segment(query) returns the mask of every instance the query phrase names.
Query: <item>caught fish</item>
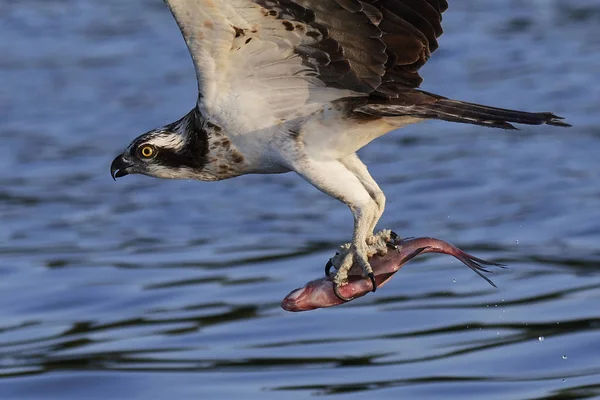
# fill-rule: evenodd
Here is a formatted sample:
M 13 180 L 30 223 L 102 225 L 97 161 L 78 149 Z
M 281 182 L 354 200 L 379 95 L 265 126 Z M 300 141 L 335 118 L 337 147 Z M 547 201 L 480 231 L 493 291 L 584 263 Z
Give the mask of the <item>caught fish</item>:
M 431 252 L 452 255 L 479 275 L 491 285 L 497 287 L 494 283 L 482 273 L 491 273 L 483 265 L 488 266 L 505 267 L 501 264 L 491 262 L 472 256 L 449 243 L 438 239 L 425 237 L 406 239 L 396 238 L 392 244 L 396 246 L 396 250 L 390 250 L 383 256 L 376 255 L 370 258 L 369 262 L 374 272 L 377 287 L 383 287 L 403 265 L 418 255 Z M 369 293 L 373 288 L 371 280 L 363 277 L 361 268 L 352 267 L 348 277 L 348 283 L 338 288 L 338 294 L 335 293 L 332 278 L 334 274 L 328 274 L 321 278 L 309 282 L 303 287 L 292 291 L 282 301 L 281 306 L 284 310 L 293 312 L 304 311 L 335 306 L 347 302 L 344 298 L 355 299 Z

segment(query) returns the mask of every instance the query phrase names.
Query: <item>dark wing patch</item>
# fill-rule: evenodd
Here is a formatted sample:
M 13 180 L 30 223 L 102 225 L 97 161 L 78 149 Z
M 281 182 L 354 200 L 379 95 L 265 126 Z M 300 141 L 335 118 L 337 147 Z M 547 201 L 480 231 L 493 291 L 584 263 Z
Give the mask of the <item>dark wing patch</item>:
M 383 79 L 382 85 L 377 92 L 387 97 L 395 97 L 394 93 L 407 87 L 416 88 L 422 83 L 422 79 L 418 73 L 419 69 L 426 63 L 431 55 L 438 47 L 437 39 L 443 32 L 441 25 L 442 14 L 448 7 L 446 0 L 383 0 L 377 1 L 381 6 L 382 12 L 384 17 L 379 26 L 384 33 L 383 40 L 387 47 L 387 52 L 391 58 L 386 67 L 386 73 Z
M 385 97 L 392 97 L 403 88 L 417 88 L 422 81 L 417 71 L 438 47 L 437 38 L 442 34 L 441 15 L 448 7 L 447 0 L 253 0 L 268 11 L 269 15 L 274 15 L 281 19 L 300 22 L 311 28 L 307 32 L 307 37 L 296 49 L 308 67 L 317 70 L 318 78 L 329 86 Z
M 381 78 L 385 73 L 385 65 L 387 58 L 385 45 L 381 39 L 382 33 L 377 24 L 382 18 L 377 8 L 356 0 L 253 0 L 258 4 L 265 8 L 269 14 L 281 19 L 300 22 L 311 28 L 306 32 L 306 37 L 295 50 L 304 60 L 307 66 L 318 71 L 318 78 L 329 86 L 366 93 L 370 93 L 381 85 Z

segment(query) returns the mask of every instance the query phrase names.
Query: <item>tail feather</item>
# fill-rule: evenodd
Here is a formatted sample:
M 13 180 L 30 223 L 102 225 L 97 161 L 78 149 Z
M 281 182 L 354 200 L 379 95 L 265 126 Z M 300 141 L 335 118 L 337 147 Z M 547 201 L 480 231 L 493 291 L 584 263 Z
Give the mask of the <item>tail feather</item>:
M 490 127 L 506 129 L 517 129 L 512 123 L 532 125 L 540 125 L 544 124 L 563 127 L 570 127 L 570 124 L 563 122 L 563 118 L 548 112 L 539 112 L 535 113 L 492 107 L 449 99 L 420 91 L 415 91 L 416 96 L 405 96 L 399 99 L 392 99 L 368 103 L 355 108 L 354 112 L 383 117 L 411 116 L 419 118 L 444 120 L 452 122 L 465 123 Z

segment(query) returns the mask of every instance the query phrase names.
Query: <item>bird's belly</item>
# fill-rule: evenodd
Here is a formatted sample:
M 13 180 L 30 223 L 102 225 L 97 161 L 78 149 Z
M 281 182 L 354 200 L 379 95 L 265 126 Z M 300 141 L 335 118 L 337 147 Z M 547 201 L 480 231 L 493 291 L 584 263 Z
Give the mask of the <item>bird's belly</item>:
M 339 159 L 354 153 L 375 139 L 391 131 L 399 128 L 407 124 L 418 122 L 418 118 L 368 119 L 344 118 L 343 117 L 330 119 L 315 118 L 305 124 L 301 132 L 300 139 L 303 144 L 305 153 L 312 158 L 318 158 Z

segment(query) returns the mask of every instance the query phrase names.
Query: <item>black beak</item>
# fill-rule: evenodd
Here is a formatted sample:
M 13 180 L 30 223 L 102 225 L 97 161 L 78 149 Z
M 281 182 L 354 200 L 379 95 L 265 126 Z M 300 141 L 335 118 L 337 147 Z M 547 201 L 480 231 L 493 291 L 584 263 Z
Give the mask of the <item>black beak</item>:
M 126 162 L 122 155 L 120 155 L 115 158 L 111 164 L 111 175 L 114 180 L 121 177 L 125 176 L 129 174 L 128 168 L 132 167 L 132 164 Z

